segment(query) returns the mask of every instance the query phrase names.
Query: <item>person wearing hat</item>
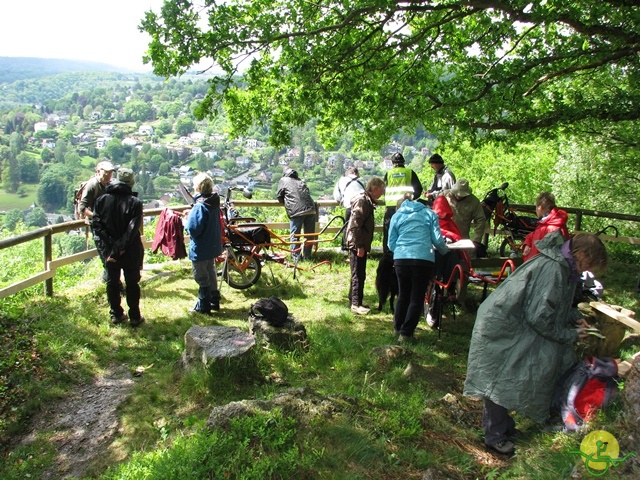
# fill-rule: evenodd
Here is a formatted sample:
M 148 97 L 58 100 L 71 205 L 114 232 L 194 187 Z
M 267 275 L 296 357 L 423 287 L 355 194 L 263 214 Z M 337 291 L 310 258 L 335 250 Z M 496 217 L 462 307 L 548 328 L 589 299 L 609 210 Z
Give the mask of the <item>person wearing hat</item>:
M 385 253 L 389 251 L 388 244 L 388 235 L 391 218 L 395 213 L 398 202 L 404 198 L 405 194 L 411 194 L 414 201 L 421 197 L 423 189 L 422 185 L 416 173 L 411 169 L 405 166 L 405 159 L 401 153 L 395 153 L 392 158 L 393 167 L 385 173 L 383 180 L 386 186 L 385 193 L 385 213 L 383 221 L 383 250 Z
M 486 218 L 480 200 L 473 194 L 470 186 L 468 180 L 462 178 L 455 182 L 451 189 L 446 190 L 442 193 L 446 198 L 454 212 L 453 220 L 457 225 L 461 233 L 463 238 L 470 238 L 477 244 L 482 244 L 486 226 Z M 471 225 L 475 226 L 473 238 L 470 237 Z
M 141 236 L 143 216 L 143 206 L 141 201 L 132 190 L 135 183 L 133 171 L 128 168 L 120 168 L 117 181 L 107 184 L 105 193 L 95 201 L 91 223 L 96 246 L 104 263 L 107 277 L 106 282 L 107 297 L 110 308 L 111 323 L 115 326 L 126 321 L 127 317 L 121 305 L 120 288 L 121 290 L 120 275 L 124 271 L 126 300 L 128 307 L 128 316 L 131 327 L 136 327 L 144 322 L 139 306 L 140 296 L 139 284 L 144 252 Z
M 115 168 L 111 162 L 107 161 L 101 161 L 95 167 L 96 172 L 94 176 L 88 180 L 84 188 L 78 207 L 78 211 L 82 217 L 88 219 L 87 221 L 90 221 L 93 215 L 93 210 L 96 199 L 105 193 L 106 186 L 108 185 L 111 180 Z
M 428 201 L 433 201 L 438 196 L 443 195 L 444 191 L 451 189 L 456 181 L 455 175 L 453 173 L 444 163 L 443 158 L 438 154 L 433 154 L 429 159 L 429 163 L 431 167 L 435 172 L 433 181 L 425 196 Z

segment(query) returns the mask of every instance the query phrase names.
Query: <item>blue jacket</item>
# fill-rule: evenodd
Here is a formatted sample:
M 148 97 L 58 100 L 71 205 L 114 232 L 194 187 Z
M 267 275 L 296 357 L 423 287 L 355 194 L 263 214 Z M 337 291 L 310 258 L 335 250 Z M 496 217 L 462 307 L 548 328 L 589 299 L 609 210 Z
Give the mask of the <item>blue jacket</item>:
M 185 228 L 191 238 L 189 245 L 189 259 L 195 262 L 207 260 L 214 258 L 222 253 L 222 242 L 220 220 L 219 196 L 216 193 L 208 197 L 203 197 L 199 194 L 194 198 L 195 202 L 190 212 Z
M 394 255 L 394 260 L 407 259 L 414 259 L 435 262 L 434 246 L 443 255 L 449 251 L 445 240 L 441 233 L 437 215 L 423 204 L 416 201 L 405 200 L 391 219 L 389 230 L 388 245 Z

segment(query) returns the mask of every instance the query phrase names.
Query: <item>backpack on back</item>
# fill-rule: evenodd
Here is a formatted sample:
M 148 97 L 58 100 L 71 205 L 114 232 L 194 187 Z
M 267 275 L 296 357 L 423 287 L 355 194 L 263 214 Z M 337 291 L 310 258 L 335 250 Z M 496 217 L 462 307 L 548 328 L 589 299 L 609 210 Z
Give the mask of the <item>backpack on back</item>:
M 79 204 L 82 197 L 88 181 L 83 181 L 79 186 L 74 192 L 73 207 L 74 213 L 74 217 L 76 220 L 85 219 L 84 213 L 79 210 Z
M 557 382 L 554 394 L 553 406 L 559 410 L 562 417 L 565 431 L 579 431 L 595 414 L 601 408 L 607 406 L 617 393 L 618 385 L 616 378 L 618 371 L 617 363 L 611 358 L 597 358 L 588 356 L 581 362 L 577 362 L 563 374 Z

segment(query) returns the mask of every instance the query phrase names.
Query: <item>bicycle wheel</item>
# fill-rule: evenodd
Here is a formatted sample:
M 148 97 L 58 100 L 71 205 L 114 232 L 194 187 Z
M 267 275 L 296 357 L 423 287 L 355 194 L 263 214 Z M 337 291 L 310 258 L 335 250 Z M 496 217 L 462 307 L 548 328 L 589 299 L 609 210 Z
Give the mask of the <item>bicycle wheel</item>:
M 436 329 L 440 326 L 442 315 L 442 302 L 441 287 L 436 283 L 432 281 L 429 285 L 425 298 L 424 307 L 424 314 L 426 322 L 431 328 Z
M 228 248 L 227 253 L 228 257 L 226 261 L 223 273 L 223 277 L 226 283 L 233 288 L 238 289 L 246 289 L 257 283 L 261 274 L 261 264 L 258 258 L 250 252 L 242 251 L 234 251 Z

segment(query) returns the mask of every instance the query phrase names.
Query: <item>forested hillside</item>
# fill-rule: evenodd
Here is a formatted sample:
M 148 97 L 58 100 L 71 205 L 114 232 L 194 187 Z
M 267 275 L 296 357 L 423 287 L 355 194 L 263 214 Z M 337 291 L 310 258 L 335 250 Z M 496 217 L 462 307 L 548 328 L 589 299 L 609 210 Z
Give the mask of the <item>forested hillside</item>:
M 41 78 L 61 73 L 70 72 L 122 72 L 121 68 L 97 62 L 87 62 L 74 60 L 52 59 L 33 58 L 25 57 L 0 57 L 0 85 L 8 85 L 20 80 Z
M 450 139 L 444 144 L 420 126 L 399 131 L 379 150 L 356 149 L 352 133 L 344 133 L 331 144 L 320 143 L 316 119 L 292 129 L 290 144 L 280 148 L 269 145 L 271 129 L 265 124 L 252 125 L 243 137 L 231 138 L 223 107 L 218 104 L 219 115 L 197 120 L 196 115 L 210 86 L 206 78 L 191 74 L 165 80 L 155 76 L 89 72 L 74 72 L 21 80 L 3 86 L 3 106 L 0 110 L 0 173 L 1 177 L 0 210 L 7 211 L 5 226 L 11 228 L 21 219 L 34 226 L 46 221 L 44 213 L 71 214 L 73 190 L 91 175 L 97 160 L 107 158 L 116 164 L 132 167 L 137 174 L 137 188 L 146 203 L 172 193 L 180 178 L 179 167 L 211 172 L 220 184 L 248 171 L 261 190 L 257 195 L 274 199 L 274 189 L 285 165 L 296 168 L 307 181 L 315 197 L 330 196 L 335 182 L 347 166 L 358 165 L 364 178 L 384 174 L 384 159 L 400 150 L 427 188 L 434 174 L 425 160 L 434 152 L 440 153 L 457 176 L 467 178 L 478 197 L 504 181 L 510 182 L 509 193 L 513 202 L 532 204 L 540 190 L 553 190 L 560 205 L 633 214 L 640 213 L 637 201 L 639 170 L 634 123 L 605 128 L 590 135 L 567 132 L 550 137 L 527 137 L 517 141 L 506 136 L 504 141 L 472 142 L 462 137 Z M 587 223 L 586 228 L 600 229 L 603 225 Z M 35 203 L 37 211 L 26 221 Z

